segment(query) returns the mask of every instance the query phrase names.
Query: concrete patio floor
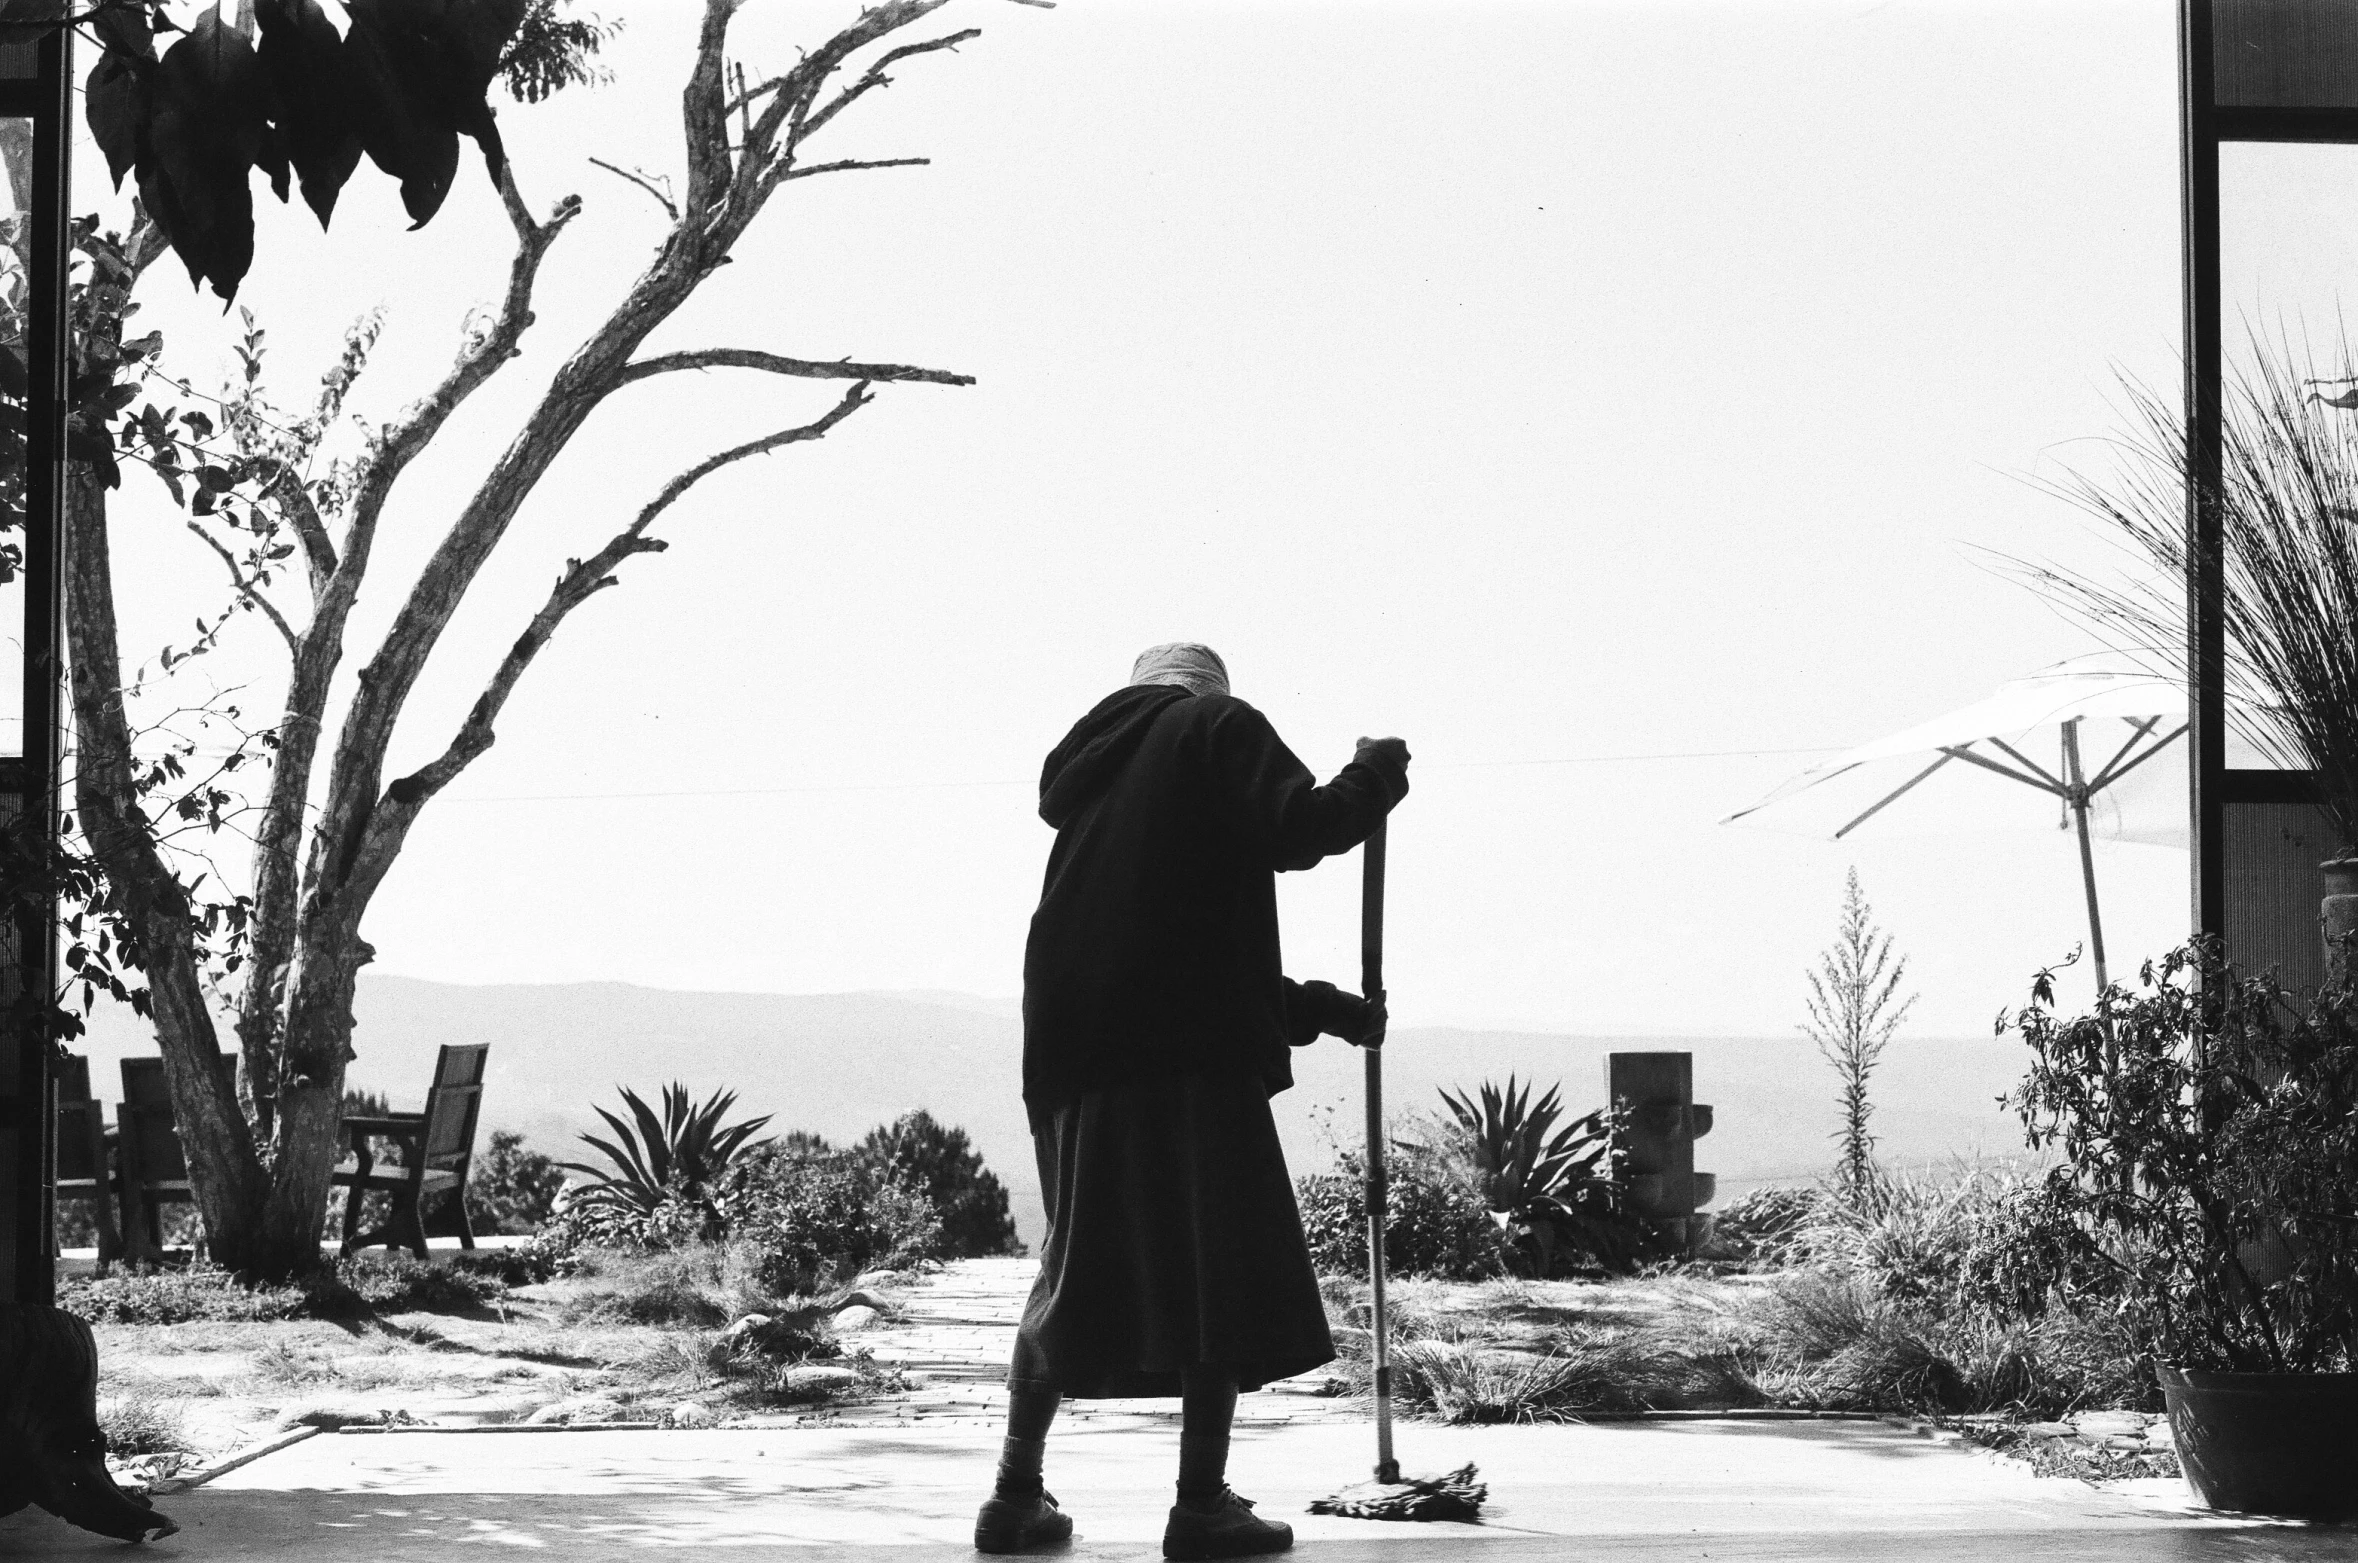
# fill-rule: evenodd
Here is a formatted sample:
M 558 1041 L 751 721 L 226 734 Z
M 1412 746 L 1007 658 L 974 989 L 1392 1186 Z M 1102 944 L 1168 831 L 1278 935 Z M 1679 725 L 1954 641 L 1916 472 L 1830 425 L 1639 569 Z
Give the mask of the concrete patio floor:
M 1309 1516 L 1309 1499 L 1366 1476 L 1373 1439 L 1366 1429 L 1319 1423 L 1240 1428 L 1230 1471 L 1239 1488 L 1297 1531 L 1297 1553 L 1329 1563 L 1463 1555 L 1503 1563 L 1526 1558 L 2032 1560 L 2358 1558 L 2358 1530 L 2251 1523 L 2193 1511 L 2176 1481 L 2104 1489 L 2034 1476 L 2012 1463 L 1883 1423 L 1686 1421 L 1499 1428 L 1402 1427 L 1400 1445 L 1410 1470 L 1438 1471 L 1474 1460 L 1493 1491 L 1482 1525 L 1390 1524 Z M 972 1518 L 997 1456 L 993 1429 L 969 1425 L 901 1428 L 783 1427 L 697 1431 L 414 1432 L 321 1434 L 157 1503 L 182 1529 L 148 1548 L 159 1559 L 435 1560 L 474 1549 L 543 1551 L 579 1563 L 671 1550 L 758 1558 L 969 1559 Z M 1128 1420 L 1061 1428 L 1052 1436 L 1048 1482 L 1077 1522 L 1070 1558 L 1157 1557 L 1176 1447 L 1169 1427 Z M 120 1544 L 76 1533 L 42 1514 L 0 1518 L 0 1558 L 81 1558 L 116 1552 Z

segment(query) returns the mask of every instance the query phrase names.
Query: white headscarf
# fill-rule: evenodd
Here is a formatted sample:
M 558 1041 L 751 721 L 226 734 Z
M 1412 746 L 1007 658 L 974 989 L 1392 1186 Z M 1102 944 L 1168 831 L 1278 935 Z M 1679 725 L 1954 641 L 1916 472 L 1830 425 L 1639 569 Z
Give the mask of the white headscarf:
M 1160 684 L 1182 686 L 1195 695 L 1230 693 L 1228 675 L 1224 662 L 1217 653 L 1200 643 L 1175 642 L 1154 646 L 1141 653 L 1134 664 L 1130 680 L 1131 685 Z

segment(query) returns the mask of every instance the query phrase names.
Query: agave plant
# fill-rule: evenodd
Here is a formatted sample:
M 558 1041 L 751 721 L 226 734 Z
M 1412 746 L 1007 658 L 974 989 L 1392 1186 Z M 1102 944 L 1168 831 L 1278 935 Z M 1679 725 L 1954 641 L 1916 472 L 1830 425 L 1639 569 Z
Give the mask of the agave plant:
M 584 1174 L 592 1181 L 572 1187 L 567 1196 L 568 1208 L 603 1208 L 624 1215 L 647 1215 L 671 1198 L 705 1202 L 708 1189 L 735 1157 L 755 1144 L 751 1138 L 769 1119 L 768 1114 L 723 1127 L 722 1121 L 737 1100 L 734 1092 L 718 1090 L 700 1106 L 692 1106 L 685 1083 L 675 1082 L 663 1090 L 661 1116 L 630 1088 L 620 1088 L 636 1128 L 604 1108 L 595 1109 L 616 1134 L 613 1142 L 588 1133 L 578 1136 L 613 1163 L 610 1169 L 576 1161 L 558 1164 L 566 1170 Z
M 1489 1081 L 1480 1088 L 1478 1111 L 1470 1094 L 1439 1093 L 1471 1141 L 1485 1199 L 1493 1212 L 1514 1212 L 1536 1199 L 1554 1196 L 1564 1184 L 1590 1176 L 1610 1148 L 1599 1112 L 1572 1121 L 1549 1137 L 1563 1110 L 1554 1086 L 1535 1105 L 1530 1102 L 1531 1085 L 1518 1086 L 1512 1074 L 1503 1090 Z
M 1541 1277 L 1551 1272 L 1564 1237 L 1609 1265 L 1619 1266 L 1635 1254 L 1640 1238 L 1626 1220 L 1609 1159 L 1612 1146 L 1613 1115 L 1600 1109 L 1556 1127 L 1564 1112 L 1554 1086 L 1535 1103 L 1530 1100 L 1531 1087 L 1511 1075 L 1504 1089 L 1485 1081 L 1478 1095 L 1440 1093 L 1470 1142 L 1483 1197 L 1495 1221 L 1529 1255 Z

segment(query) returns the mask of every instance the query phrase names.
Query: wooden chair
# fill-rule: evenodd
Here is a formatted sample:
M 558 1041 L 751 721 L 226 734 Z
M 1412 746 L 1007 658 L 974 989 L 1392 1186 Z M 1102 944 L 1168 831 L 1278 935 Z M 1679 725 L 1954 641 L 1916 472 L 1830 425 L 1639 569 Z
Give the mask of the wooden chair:
M 476 1247 L 466 1196 L 489 1044 L 442 1046 L 423 1112 L 343 1119 L 344 1132 L 354 1159 L 334 1171 L 332 1184 L 348 1189 L 342 1250 L 346 1254 L 371 1244 L 407 1245 L 420 1260 L 427 1259 L 426 1201 L 449 1194 L 435 1220 L 444 1235 L 456 1235 L 465 1249 Z M 390 1195 L 392 1211 L 384 1227 L 365 1233 L 358 1231 L 364 1193 L 374 1191 Z M 401 1163 L 395 1167 L 377 1171 L 371 1141 L 389 1139 L 401 1148 Z
M 125 1252 L 128 1258 L 152 1263 L 162 1260 L 164 1250 L 160 1207 L 172 1203 L 192 1203 L 194 1196 L 166 1084 L 162 1057 L 134 1057 L 121 1060 L 123 1099 L 118 1108 L 117 1158 Z M 225 1052 L 215 1058 L 224 1086 L 234 1090 L 238 1055 Z
M 89 1201 L 98 1238 L 97 1255 L 102 1264 L 122 1256 L 122 1242 L 115 1215 L 116 1192 L 101 1104 L 90 1097 L 88 1059 L 70 1055 L 61 1061 L 56 1078 L 57 1102 L 56 1199 Z

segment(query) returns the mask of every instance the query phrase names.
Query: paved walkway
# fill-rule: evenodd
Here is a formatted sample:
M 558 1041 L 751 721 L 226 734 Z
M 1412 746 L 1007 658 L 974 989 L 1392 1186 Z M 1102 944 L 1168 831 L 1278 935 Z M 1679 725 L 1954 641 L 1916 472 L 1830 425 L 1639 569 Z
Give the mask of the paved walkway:
M 905 1325 L 865 1335 L 876 1355 L 927 1376 L 909 1404 L 840 1419 L 735 1429 L 351 1432 L 310 1437 L 157 1504 L 183 1528 L 147 1549 L 156 1558 L 422 1563 L 491 1548 L 602 1563 L 664 1550 L 722 1554 L 751 1563 L 841 1557 L 876 1563 L 971 1560 L 970 1527 L 998 1451 L 992 1402 L 1022 1278 L 1019 1262 L 962 1265 L 919 1292 Z M 1702 1560 L 1905 1559 L 1909 1562 L 2358 1559 L 2358 1530 L 2248 1523 L 2192 1511 L 2181 1482 L 2127 1483 L 2108 1489 L 2031 1476 L 2022 1465 L 1880 1421 L 1653 1421 L 1491 1429 L 1401 1424 L 1399 1450 L 1411 1472 L 1477 1463 L 1493 1494 L 1480 1525 L 1385 1524 L 1308 1515 L 1311 1498 L 1364 1478 L 1374 1451 L 1360 1407 L 1296 1390 L 1246 1397 L 1231 1467 L 1237 1486 L 1297 1529 L 1297 1554 L 1321 1563 L 1405 1563 L 1409 1558 Z M 1166 1402 L 1095 1402 L 1062 1420 L 1050 1443 L 1049 1480 L 1077 1521 L 1074 1559 L 1156 1557 L 1176 1451 Z M 0 1520 L 0 1559 L 119 1557 L 118 1545 L 29 1512 Z

